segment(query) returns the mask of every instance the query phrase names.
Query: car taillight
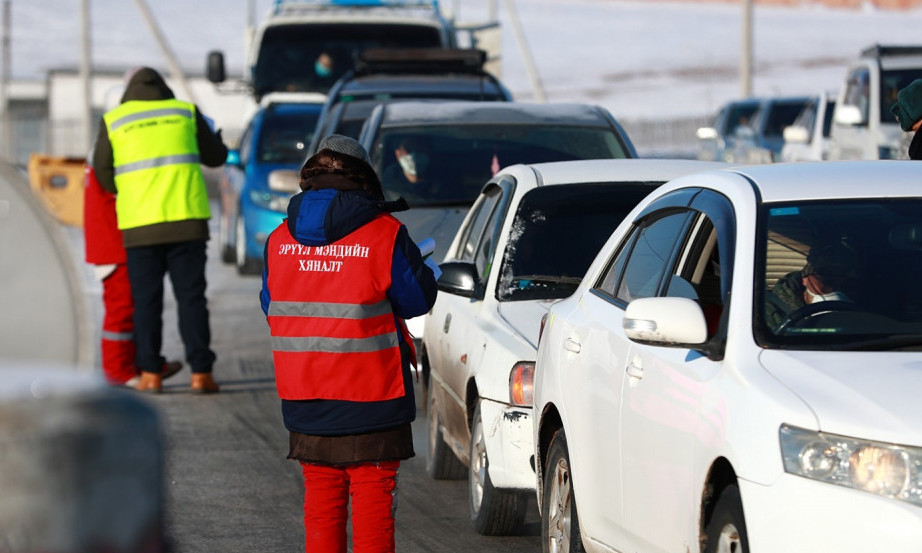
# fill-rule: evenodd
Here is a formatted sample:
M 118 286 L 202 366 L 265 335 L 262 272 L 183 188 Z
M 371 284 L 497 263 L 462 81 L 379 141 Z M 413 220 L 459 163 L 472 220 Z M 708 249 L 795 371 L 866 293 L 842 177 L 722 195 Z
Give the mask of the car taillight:
M 510 374 L 510 400 L 514 405 L 521 406 L 532 406 L 533 402 L 533 394 L 534 372 L 535 366 L 534 362 L 519 362 L 513 368 Z

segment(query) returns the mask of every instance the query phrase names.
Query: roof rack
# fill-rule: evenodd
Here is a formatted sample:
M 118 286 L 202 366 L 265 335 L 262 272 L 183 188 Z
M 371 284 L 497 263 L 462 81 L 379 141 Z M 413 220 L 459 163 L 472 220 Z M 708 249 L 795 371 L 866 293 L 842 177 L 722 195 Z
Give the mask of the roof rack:
M 288 8 L 293 8 L 314 7 L 318 8 L 339 7 L 352 7 L 357 8 L 370 7 L 425 7 L 430 8 L 439 14 L 440 11 L 438 0 L 275 0 L 273 11 L 276 15 Z
M 886 45 L 874 44 L 861 52 L 861 56 L 878 58 L 892 56 L 922 55 L 922 45 Z
M 482 73 L 487 57 L 486 51 L 474 49 L 423 48 L 370 48 L 359 53 L 356 63 L 355 73 L 360 75 L 379 72 L 402 73 L 440 73 L 451 72 Z

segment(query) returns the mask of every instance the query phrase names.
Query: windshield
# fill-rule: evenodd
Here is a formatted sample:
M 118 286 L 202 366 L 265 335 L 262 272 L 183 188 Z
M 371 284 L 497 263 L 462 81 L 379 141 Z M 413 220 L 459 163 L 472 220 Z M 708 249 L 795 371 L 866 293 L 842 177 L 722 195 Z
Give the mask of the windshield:
M 311 142 L 319 113 L 319 111 L 308 113 L 279 113 L 271 112 L 267 114 L 264 120 L 258 147 L 258 160 L 263 163 L 300 164 L 305 160 L 307 147 Z
M 881 72 L 880 116 L 883 123 L 891 123 L 896 124 L 897 122 L 891 111 L 891 107 L 896 102 L 898 91 L 907 86 L 913 81 L 922 77 L 922 68 L 912 68 L 914 69 L 885 70 Z
M 428 25 L 366 24 L 349 23 L 345 24 L 280 25 L 267 28 L 263 37 L 252 76 L 254 90 L 257 96 L 275 91 L 327 93 L 332 85 L 347 71 L 353 68 L 356 57 L 362 50 L 379 47 L 404 48 L 443 46 L 439 28 Z
M 516 124 L 498 123 L 485 125 L 455 125 L 383 128 L 371 150 L 373 165 L 381 177 L 385 194 L 389 200 L 403 196 L 412 206 L 470 205 L 490 178 L 503 167 L 519 163 L 534 163 L 583 159 L 607 159 L 629 157 L 614 128 L 569 126 L 558 124 Z
M 497 294 L 499 301 L 555 299 L 567 297 L 573 293 L 598 252 L 621 221 L 658 183 L 604 183 L 600 184 L 580 184 L 538 187 L 527 193 L 520 202 L 513 221 L 503 259 Z
M 756 336 L 762 346 L 775 348 L 860 350 L 877 349 L 922 348 L 922 287 L 918 283 L 922 268 L 922 199 L 876 199 L 856 201 L 830 201 L 767 205 L 761 215 L 760 255 L 757 265 Z
M 781 138 L 784 128 L 791 125 L 804 108 L 806 104 L 806 101 L 783 102 L 779 101 L 771 104 L 770 107 L 765 108 L 766 111 L 760 113 L 764 114 L 765 120 L 762 125 L 763 130 L 762 133 L 766 138 Z

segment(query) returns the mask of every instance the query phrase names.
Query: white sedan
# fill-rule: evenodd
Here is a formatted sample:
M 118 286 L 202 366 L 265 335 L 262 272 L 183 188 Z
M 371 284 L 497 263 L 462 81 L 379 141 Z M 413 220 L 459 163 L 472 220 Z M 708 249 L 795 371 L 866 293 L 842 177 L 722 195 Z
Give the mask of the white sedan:
M 427 470 L 434 479 L 469 477 L 471 516 L 476 532 L 493 536 L 515 532 L 524 519 L 527 498 L 534 495 L 535 477 L 532 461 L 532 378 L 540 319 L 551 303 L 571 294 L 605 240 L 637 203 L 658 185 L 676 176 L 717 167 L 723 164 L 683 160 L 627 160 L 576 161 L 513 166 L 500 172 L 488 182 L 470 210 L 449 247 L 439 281 L 440 292 L 436 304 L 424 321 L 422 361 L 429 427 Z
M 674 179 L 646 198 L 615 231 L 588 270 L 576 293 L 550 308 L 539 343 L 534 386 L 534 440 L 545 551 L 725 552 L 918 551 L 922 545 L 922 232 L 922 164 L 905 161 L 790 163 L 727 169 Z

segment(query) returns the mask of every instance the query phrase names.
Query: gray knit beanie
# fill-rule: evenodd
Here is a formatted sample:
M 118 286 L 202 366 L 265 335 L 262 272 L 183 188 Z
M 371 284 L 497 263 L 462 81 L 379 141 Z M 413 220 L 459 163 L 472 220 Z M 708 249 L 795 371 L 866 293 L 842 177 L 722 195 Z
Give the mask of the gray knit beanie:
M 371 166 L 371 161 L 367 152 L 359 142 L 352 138 L 343 135 L 333 134 L 323 139 L 318 146 L 318 152 L 325 149 L 360 159 Z

